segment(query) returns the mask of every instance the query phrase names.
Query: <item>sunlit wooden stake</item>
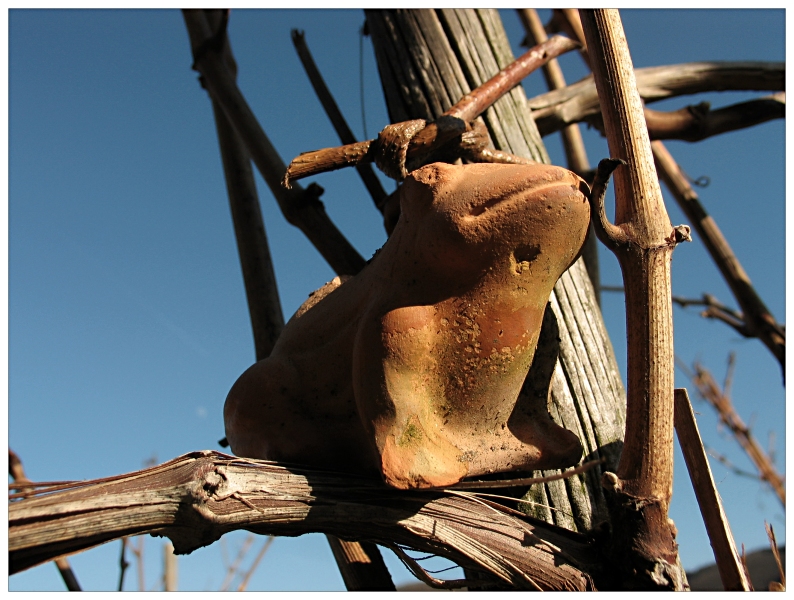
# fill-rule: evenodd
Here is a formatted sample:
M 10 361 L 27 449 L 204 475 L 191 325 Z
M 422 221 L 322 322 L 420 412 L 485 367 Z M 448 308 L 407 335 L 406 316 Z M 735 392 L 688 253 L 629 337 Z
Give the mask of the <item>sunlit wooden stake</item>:
M 723 509 L 721 499 L 717 491 L 695 419 L 686 388 L 677 388 L 675 392 L 675 428 L 713 551 L 720 576 L 725 590 L 738 590 L 747 591 L 751 589 L 738 555 L 728 521 Z

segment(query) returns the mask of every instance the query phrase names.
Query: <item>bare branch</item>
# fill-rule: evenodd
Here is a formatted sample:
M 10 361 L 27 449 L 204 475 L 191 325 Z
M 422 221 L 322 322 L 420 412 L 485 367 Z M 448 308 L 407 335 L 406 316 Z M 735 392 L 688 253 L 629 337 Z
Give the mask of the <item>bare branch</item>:
M 212 104 L 227 190 L 253 333 L 256 359 L 260 360 L 269 355 L 284 325 L 284 320 L 275 276 L 248 150 L 216 100 L 212 100 Z M 217 10 L 204 13 L 210 28 L 224 34 L 228 12 Z M 222 35 L 223 42 L 220 53 L 232 76 L 236 78 L 236 65 L 227 36 Z M 194 55 L 200 51 L 194 44 L 193 51 Z
M 762 480 L 767 481 L 785 508 L 786 499 L 784 479 L 777 472 L 768 456 L 763 450 L 752 435 L 749 429 L 736 412 L 731 401 L 720 389 L 709 371 L 699 363 L 695 363 L 693 367 L 694 373 L 688 369 L 682 369 L 696 387 L 700 395 L 714 407 L 718 414 L 721 422 L 728 427 L 733 436 L 746 452 L 758 470 Z
M 580 51 L 580 55 L 589 69 L 591 68 L 589 56 L 586 45 L 584 33 L 578 11 L 577 9 L 553 9 L 552 18 L 547 26 L 548 32 L 562 32 L 572 39 L 579 41 L 582 45 Z
M 496 101 L 518 84 L 522 79 L 552 58 L 578 47 L 578 43 L 563 37 L 557 36 L 533 48 L 482 85 L 462 98 L 435 123 L 424 124 L 411 121 L 401 124 L 394 124 L 384 129 L 378 139 L 304 153 L 294 159 L 286 170 L 283 182 L 288 188 L 291 181 L 312 175 L 366 162 L 377 161 L 379 167 L 391 177 L 401 179 L 400 174 L 404 177 L 405 165 L 394 166 L 392 170 L 385 170 L 383 164 L 391 161 L 378 159 L 388 148 L 393 136 L 391 130 L 410 124 L 417 123 L 410 136 L 405 137 L 403 147 L 403 159 L 412 163 L 412 169 L 421 166 L 439 153 L 450 152 L 449 143 L 454 142 L 464 133 L 473 130 L 472 122 Z M 512 161 L 520 161 L 519 157 L 513 157 Z
M 709 294 L 704 294 L 700 299 L 677 296 L 672 296 L 673 303 L 685 308 L 689 306 L 704 306 L 707 308 L 699 314 L 703 317 L 722 321 L 731 327 L 744 337 L 754 337 L 749 330 L 742 314 L 724 305 L 713 296 Z
M 127 542 L 128 538 L 125 537 L 121 539 L 120 571 L 118 590 L 119 592 L 123 591 L 124 578 L 126 573 L 126 571 L 130 564 L 126 559 L 126 554 Z
M 401 492 L 370 481 L 324 472 L 285 467 L 271 462 L 243 459 L 211 451 L 190 453 L 164 464 L 133 473 L 95 481 L 76 482 L 71 489 L 54 492 L 39 488 L 32 498 L 9 503 L 9 572 L 15 573 L 62 554 L 86 548 L 127 535 L 150 532 L 169 537 L 179 555 L 211 543 L 228 531 L 244 528 L 255 533 L 271 535 L 296 535 L 316 531 L 388 544 L 398 543 L 444 556 L 458 564 L 482 570 L 518 588 L 532 587 L 530 579 L 545 589 L 586 589 L 594 587 L 589 573 L 600 560 L 587 537 L 530 519 L 484 508 L 479 500 L 438 492 Z M 526 545 L 526 535 L 542 539 L 544 543 Z
M 744 102 L 713 110 L 707 102 L 670 112 L 655 111 L 646 107 L 644 111 L 650 138 L 654 140 L 674 139 L 695 142 L 724 133 L 754 126 L 772 120 L 785 118 L 785 91 L 774 95 Z
M 786 582 L 785 573 L 775 536 L 774 531 L 772 526 L 765 522 L 765 525 L 770 544 L 778 569 L 780 577 L 780 584 L 782 585 L 782 589 L 777 589 L 774 591 L 785 591 Z
M 343 144 L 356 144 L 358 140 L 354 136 L 318 69 L 306 43 L 304 33 L 298 30 L 292 30 L 291 34 L 293 43 L 308 77 L 327 115 Z M 360 163 L 356 165 L 356 169 L 378 210 L 382 213 L 388 195 L 383 188 L 375 172 L 370 164 Z
M 646 104 L 672 97 L 713 91 L 746 90 L 783 92 L 785 88 L 785 63 L 777 62 L 700 62 L 638 69 L 634 71 L 640 96 Z M 590 76 L 567 87 L 528 99 L 528 103 L 540 131 L 544 136 L 565 126 L 585 120 L 601 113 L 594 81 Z
M 219 591 L 228 591 L 231 584 L 239 569 L 241 563 L 255 540 L 255 536 L 249 533 L 246 537 L 240 547 L 234 560 L 228 567 L 224 580 L 219 589 Z
M 742 332 L 726 316 L 731 314 L 722 307 L 716 307 L 709 315 L 723 320 L 738 330 L 744 335 L 750 334 L 759 338 L 779 361 L 785 375 L 785 330 L 779 325 L 757 293 L 744 269 L 717 225 L 705 210 L 684 174 L 661 142 L 652 142 L 652 148 L 660 176 L 672 193 L 680 207 L 701 237 L 706 247 L 730 288 L 743 312 L 742 318 L 747 333 Z
M 225 38 L 225 28 L 215 32 L 210 29 L 204 10 L 182 10 L 194 52 L 194 68 L 201 73 L 203 82 L 213 99 L 218 103 L 249 151 L 252 159 L 267 183 L 287 221 L 300 229 L 317 249 L 337 274 L 355 274 L 365 265 L 365 261 L 329 219 L 319 198 L 321 191 L 318 185 L 288 190 L 281 186 L 281 180 L 286 167 L 269 140 L 236 84 L 228 65 L 221 54 L 222 45 Z

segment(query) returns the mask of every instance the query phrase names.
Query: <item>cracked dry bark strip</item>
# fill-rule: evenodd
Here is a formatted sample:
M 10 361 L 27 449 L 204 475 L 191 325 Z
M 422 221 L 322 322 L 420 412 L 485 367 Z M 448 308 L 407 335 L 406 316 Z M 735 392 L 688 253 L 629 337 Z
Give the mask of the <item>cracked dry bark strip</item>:
M 366 480 L 324 472 L 286 468 L 271 462 L 240 459 L 214 451 L 188 453 L 164 464 L 134 473 L 88 482 L 75 482 L 71 488 L 48 494 L 46 489 L 23 501 L 12 501 L 9 508 L 9 568 L 13 574 L 62 554 L 79 550 L 128 535 L 147 532 L 170 537 L 177 553 L 186 553 L 213 542 L 226 532 L 239 529 L 270 535 L 298 535 L 313 531 L 389 544 L 397 543 L 445 556 L 465 566 L 484 570 L 506 584 L 519 589 L 593 589 L 590 571 L 595 570 L 598 560 L 589 538 L 498 510 L 462 492 L 400 492 Z
M 552 304 L 563 341 L 559 367 L 554 369 L 551 388 L 551 402 L 555 411 L 572 431 L 597 431 L 589 437 L 611 448 L 620 446 L 622 430 L 611 422 L 622 423 L 625 408 L 618 368 L 584 267 L 578 262 L 561 277 L 552 296 Z M 453 85 L 455 93 L 468 93 L 513 60 L 496 11 L 452 10 L 444 9 L 413 11 L 366 11 L 382 79 L 392 76 L 399 81 L 418 81 L 418 60 L 405 52 L 406 45 L 400 33 L 406 19 L 423 29 L 422 39 L 429 39 L 443 31 L 448 42 L 436 41 L 421 54 L 442 65 L 436 71 L 460 74 L 451 80 L 434 82 L 438 86 Z M 483 115 L 495 148 L 548 163 L 548 158 L 528 109 L 523 89 L 519 86 L 499 100 Z M 577 529 L 584 530 L 607 513 L 599 483 L 601 469 L 597 468 L 586 474 L 577 476 L 579 484 L 533 486 L 527 498 L 541 505 L 526 509 L 533 515 L 550 523 L 554 522 L 553 511 L 544 507 L 575 512 Z M 384 81 L 384 90 L 402 93 L 386 93 L 390 120 L 417 118 L 433 119 L 438 115 L 406 107 L 428 107 L 430 102 L 421 99 L 422 89 L 418 85 L 411 88 L 389 85 Z M 588 348 L 572 346 L 568 323 L 575 328 L 581 323 L 590 323 L 591 346 L 610 349 L 587 356 Z M 569 309 L 562 309 L 553 298 L 566 286 L 582 291 L 570 297 Z M 609 414 L 612 418 L 595 420 L 586 404 L 598 403 L 597 415 Z M 589 370 L 584 365 L 594 361 L 599 367 Z M 571 417 L 580 422 L 578 428 L 571 425 Z M 588 379 L 596 374 L 607 374 L 606 380 L 600 375 L 594 380 Z M 587 380 L 587 385 L 574 385 L 581 379 Z M 492 71 L 485 70 L 485 55 Z M 591 299 L 583 304 L 582 296 Z

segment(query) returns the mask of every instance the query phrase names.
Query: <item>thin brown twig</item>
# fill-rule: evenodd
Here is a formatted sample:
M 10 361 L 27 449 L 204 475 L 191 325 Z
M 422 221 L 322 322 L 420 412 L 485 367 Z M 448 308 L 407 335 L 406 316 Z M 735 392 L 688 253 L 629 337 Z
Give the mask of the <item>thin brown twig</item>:
M 268 536 L 259 552 L 257 554 L 254 560 L 247 571 L 244 575 L 242 580 L 237 589 L 238 593 L 245 591 L 253 574 L 275 539 L 275 536 Z
M 303 31 L 293 29 L 291 33 L 293 44 L 309 79 L 321 104 L 338 135 L 342 144 L 354 144 L 358 142 L 347 123 L 325 82 L 309 50 Z M 365 186 L 370 194 L 375 205 L 382 214 L 388 194 L 384 189 L 371 165 L 366 163 L 360 163 L 355 167 Z
M 588 69 L 590 69 L 590 60 L 585 41 L 584 34 L 578 10 L 576 9 L 553 9 L 552 13 L 552 17 L 546 28 L 550 32 L 562 32 L 572 39 L 578 40 L 583 45 L 579 53 Z
M 688 306 L 704 306 L 707 308 L 699 314 L 703 317 L 718 320 L 728 325 L 744 337 L 755 337 L 751 333 L 742 313 L 728 307 L 721 303 L 712 295 L 704 293 L 700 299 L 687 298 L 680 296 L 672 296 L 673 302 L 684 308 Z
M 758 481 L 763 481 L 759 474 L 743 470 L 737 467 L 724 455 L 718 452 L 714 449 L 710 447 L 707 447 L 707 454 L 716 460 L 736 475 L 749 478 Z
M 126 559 L 127 537 L 121 539 L 120 569 L 120 574 L 119 579 L 118 590 L 119 592 L 123 591 L 124 579 L 126 571 L 130 564 Z
M 755 126 L 768 121 L 785 118 L 785 91 L 776 94 L 712 110 L 709 102 L 702 102 L 696 105 L 689 105 L 673 111 L 659 111 L 644 107 L 643 112 L 650 140 L 680 140 L 690 142 L 696 142 L 725 133 Z M 572 115 L 567 119 L 573 123 L 584 122 L 603 133 L 604 127 L 600 114 Z M 542 134 L 547 135 L 554 132 L 544 130 Z
M 785 572 L 779 551 L 773 527 L 769 523 L 765 522 L 765 527 L 770 543 L 771 548 L 778 568 L 780 579 L 780 583 L 782 586 L 782 590 L 778 588 L 775 590 L 778 591 L 785 591 L 786 581 Z
M 460 147 L 460 136 L 473 131 L 472 122 L 497 100 L 517 85 L 523 78 L 553 58 L 578 47 L 578 43 L 560 36 L 556 36 L 531 49 L 478 88 L 464 96 L 434 123 L 412 122 L 391 125 L 383 131 L 377 140 L 370 140 L 338 147 L 303 153 L 294 159 L 286 170 L 283 180 L 284 187 L 289 187 L 291 181 L 312 175 L 372 161 L 380 162 L 379 153 L 384 144 L 381 140 L 396 128 L 404 128 L 410 125 L 413 129 L 409 137 L 404 158 L 417 168 L 423 162 L 430 161 L 436 153 L 449 152 L 450 142 Z M 386 169 L 387 175 L 395 177 L 404 168 L 400 166 L 394 170 Z M 503 159 L 514 162 L 523 160 L 506 154 Z M 491 160 L 500 160 L 501 156 L 490 156 Z
M 253 543 L 255 539 L 254 535 L 249 533 L 243 541 L 234 560 L 227 570 L 226 575 L 218 591 L 228 591 L 229 587 L 238 571 L 239 566 Z
M 731 401 L 719 388 L 711 373 L 703 366 L 696 362 L 691 371 L 679 362 L 679 365 L 696 387 L 700 395 L 717 411 L 720 421 L 729 429 L 736 440 L 745 451 L 759 472 L 761 479 L 771 487 L 785 508 L 786 500 L 784 478 L 778 474 L 771 461 L 752 435 L 750 430 L 736 412 Z
M 322 191 L 320 187 L 313 184 L 304 189 L 299 187 L 289 190 L 280 185 L 286 167 L 262 128 L 238 87 L 227 63 L 221 53 L 227 30 L 223 27 L 215 31 L 211 29 L 204 10 L 183 10 L 183 15 L 194 52 L 194 68 L 201 73 L 201 79 L 211 96 L 221 107 L 236 131 L 243 140 L 254 162 L 274 196 L 286 220 L 300 229 L 317 249 L 337 274 L 354 274 L 361 270 L 366 263 L 362 257 L 329 219 L 319 198 Z
M 681 140 L 689 142 L 697 142 L 717 135 L 751 127 L 772 120 L 785 118 L 785 91 L 777 94 L 739 103 L 712 110 L 708 102 L 687 106 L 674 111 L 656 111 L 646 107 L 644 113 L 651 140 Z
M 690 220 L 726 281 L 742 311 L 742 320 L 748 335 L 759 338 L 779 361 L 785 376 L 785 330 L 775 319 L 757 293 L 749 277 L 713 219 L 709 216 L 701 204 L 697 195 L 673 158 L 661 142 L 653 142 L 652 147 L 655 161 L 659 169 L 660 176 L 672 193 L 682 210 Z M 709 310 L 711 316 L 723 320 L 741 332 L 730 318 L 730 314 L 719 308 Z
M 699 314 L 702 317 L 721 321 L 731 327 L 738 333 L 744 337 L 750 338 L 757 337 L 748 326 L 742 313 L 728 307 L 723 304 L 712 295 L 704 293 L 701 298 L 689 298 L 681 296 L 671 296 L 673 303 L 685 308 L 689 306 L 703 306 L 707 308 Z M 612 292 L 625 293 L 625 288 L 621 286 L 614 286 L 600 285 L 599 290 L 606 292 Z

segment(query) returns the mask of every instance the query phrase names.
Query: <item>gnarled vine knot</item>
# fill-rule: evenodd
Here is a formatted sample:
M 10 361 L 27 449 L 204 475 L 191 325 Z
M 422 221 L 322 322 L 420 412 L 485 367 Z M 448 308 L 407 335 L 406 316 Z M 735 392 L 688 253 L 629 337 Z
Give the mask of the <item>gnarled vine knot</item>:
M 392 124 L 386 127 L 379 133 L 376 143 L 377 147 L 375 155 L 375 162 L 379 169 L 392 179 L 402 181 L 408 174 L 405 164 L 409 145 L 414 136 L 425 128 L 426 122 L 423 118 Z

